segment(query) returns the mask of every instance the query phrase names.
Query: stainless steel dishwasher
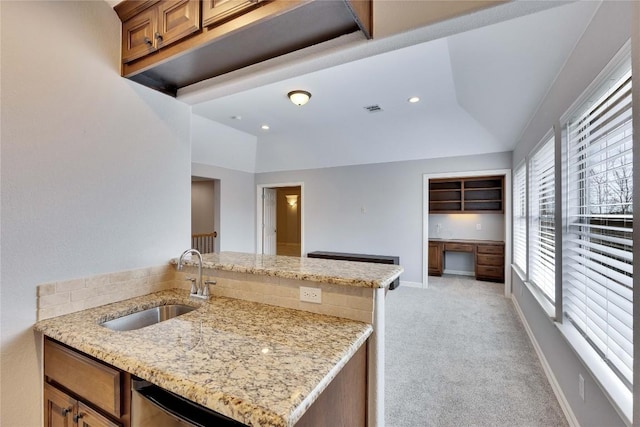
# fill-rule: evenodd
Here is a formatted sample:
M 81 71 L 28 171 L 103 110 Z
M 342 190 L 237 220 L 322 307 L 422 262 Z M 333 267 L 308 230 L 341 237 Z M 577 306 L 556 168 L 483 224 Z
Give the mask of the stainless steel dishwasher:
M 131 427 L 183 427 L 187 426 L 208 427 L 238 427 L 246 425 L 195 403 L 144 380 L 133 378 L 132 383 L 132 392 Z

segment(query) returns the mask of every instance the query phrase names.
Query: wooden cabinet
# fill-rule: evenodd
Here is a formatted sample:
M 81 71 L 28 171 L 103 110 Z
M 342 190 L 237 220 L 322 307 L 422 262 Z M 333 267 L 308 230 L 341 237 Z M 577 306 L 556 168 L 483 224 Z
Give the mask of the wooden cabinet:
M 504 243 L 497 241 L 455 240 L 457 241 L 430 240 L 428 248 L 428 274 L 432 276 L 442 276 L 444 268 L 444 253 L 448 251 L 455 252 L 463 252 L 472 253 L 474 257 L 475 280 L 504 281 Z
M 306 411 L 302 417 L 294 426 L 298 427 L 338 426 L 361 427 L 367 427 L 367 344 L 364 343 L 315 401 Z
M 483 280 L 504 281 L 504 244 L 478 244 L 476 248 L 476 268 L 475 266 L 476 279 Z
M 77 400 L 50 385 L 45 383 L 44 388 L 44 399 L 45 427 L 72 427 L 74 423 L 74 416 L 77 411 L 76 407 L 77 403 Z
M 443 259 L 442 261 L 443 248 L 441 243 L 429 241 L 428 248 L 428 274 L 434 276 L 441 276 L 443 272 Z
M 130 393 L 129 389 L 130 375 L 98 361 L 45 337 L 44 347 L 45 399 L 45 426 L 50 427 L 56 426 L 75 427 L 113 427 L 117 426 L 128 427 L 130 423 Z
M 122 23 L 122 61 L 126 63 L 142 57 L 174 43 L 195 32 L 200 29 L 200 3 L 196 0 L 172 0 L 158 2 L 136 14 Z
M 122 76 L 131 80 L 173 96 L 177 96 L 177 90 L 195 83 L 312 46 L 361 30 L 367 38 L 371 38 L 372 12 L 372 0 L 306 0 L 302 1 L 274 0 L 125 0 L 113 7 L 122 23 Z
M 231 19 L 242 13 L 247 12 L 263 0 L 203 0 L 202 5 L 202 23 L 203 27 L 222 22 L 228 19 Z
M 504 213 L 504 176 L 499 176 L 446 179 L 435 179 L 429 180 L 429 213 Z
M 64 392 L 50 385 L 45 383 L 44 390 L 45 414 L 45 427 L 120 427 L 122 424 L 114 422 L 105 417 L 80 401 L 70 396 Z

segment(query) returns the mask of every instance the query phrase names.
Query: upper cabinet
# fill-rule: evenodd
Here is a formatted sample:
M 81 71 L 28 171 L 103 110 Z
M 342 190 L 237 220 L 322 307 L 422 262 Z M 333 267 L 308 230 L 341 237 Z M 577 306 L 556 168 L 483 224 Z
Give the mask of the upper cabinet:
M 233 17 L 247 11 L 258 4 L 262 0 L 202 0 L 202 20 L 203 26 L 211 25 Z
M 180 88 L 348 34 L 359 31 L 366 37 L 370 38 L 372 23 L 372 0 L 132 0 L 125 0 L 114 8 L 122 22 L 122 76 L 175 97 Z
M 153 52 L 160 48 L 168 46 L 195 32 L 200 29 L 200 3 L 196 0 L 172 0 L 157 3 L 122 23 L 122 62 L 127 63 Z
M 480 177 L 437 179 L 429 179 L 429 213 L 504 213 L 504 176 L 488 176 Z

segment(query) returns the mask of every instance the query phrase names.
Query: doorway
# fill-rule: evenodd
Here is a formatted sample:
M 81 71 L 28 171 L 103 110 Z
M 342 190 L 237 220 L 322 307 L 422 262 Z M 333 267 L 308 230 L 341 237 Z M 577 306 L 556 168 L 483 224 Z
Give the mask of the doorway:
M 423 287 L 428 287 L 429 249 L 429 237 L 430 231 L 436 238 L 457 237 L 447 235 L 446 231 L 440 227 L 440 220 L 435 224 L 430 225 L 434 228 L 430 229 L 429 196 L 429 183 L 430 179 L 434 179 L 481 176 L 504 176 L 504 181 L 503 206 L 504 208 L 501 226 L 505 244 L 504 253 L 504 295 L 509 297 L 511 293 L 511 276 L 510 272 L 511 246 L 511 169 L 499 169 L 497 170 L 487 170 L 431 174 L 423 174 L 423 246 L 425 253 L 423 253 Z M 473 227 L 477 227 L 478 222 L 472 216 L 461 219 L 471 224 Z M 465 224 L 455 224 L 456 227 L 463 231 Z M 480 227 L 474 229 L 480 231 Z
M 218 232 L 220 224 L 220 180 L 207 178 L 196 177 L 192 176 L 191 195 L 191 247 L 203 253 L 211 253 L 220 251 L 220 243 L 218 237 Z
M 303 183 L 258 185 L 257 222 L 257 252 L 270 255 L 279 255 L 300 257 L 304 253 L 303 242 Z

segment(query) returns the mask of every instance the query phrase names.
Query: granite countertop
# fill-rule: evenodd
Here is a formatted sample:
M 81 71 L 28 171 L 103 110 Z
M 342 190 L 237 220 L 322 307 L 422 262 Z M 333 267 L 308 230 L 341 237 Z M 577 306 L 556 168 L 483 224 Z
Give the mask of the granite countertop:
M 203 254 L 203 267 L 218 270 L 229 271 L 310 281 L 348 286 L 374 288 L 385 288 L 405 270 L 400 266 L 396 265 L 310 258 L 230 252 Z M 199 265 L 193 256 L 185 265 L 194 266 Z M 170 260 L 172 264 L 177 264 L 178 258 Z
M 34 326 L 37 331 L 114 366 L 236 420 L 252 426 L 293 426 L 372 333 L 372 325 L 350 320 L 222 297 L 213 297 L 208 301 L 189 299 L 188 291 L 173 289 L 41 321 Z M 99 323 L 130 313 L 164 304 L 183 304 L 200 307 L 190 313 L 138 330 L 119 332 L 102 327 Z

